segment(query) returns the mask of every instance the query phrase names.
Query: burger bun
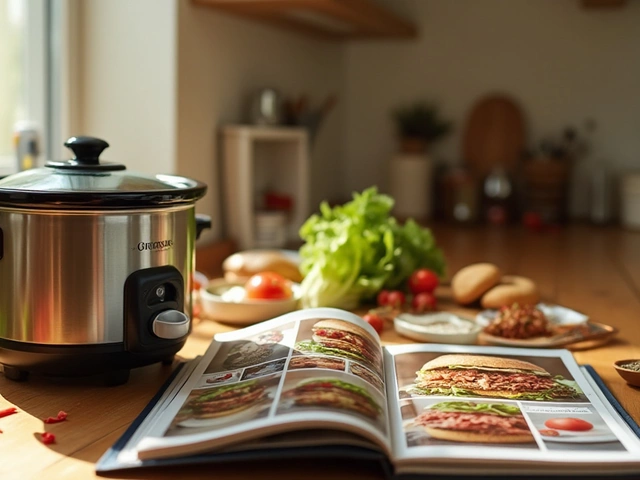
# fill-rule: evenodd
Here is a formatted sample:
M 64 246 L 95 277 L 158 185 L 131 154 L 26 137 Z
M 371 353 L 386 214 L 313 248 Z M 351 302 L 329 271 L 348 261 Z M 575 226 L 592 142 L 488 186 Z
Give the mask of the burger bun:
M 201 413 L 197 414 L 197 419 L 209 419 L 225 417 L 237 414 L 252 407 L 256 403 L 247 403 L 245 404 L 241 404 L 232 408 L 224 410 L 212 412 Z
M 299 283 L 303 277 L 299 269 L 297 258 L 297 252 L 271 249 L 257 249 L 253 250 L 247 250 L 235 253 L 225 259 L 222 264 L 225 280 L 232 283 L 244 283 L 252 276 L 258 273 L 268 271 L 277 273 L 290 280 L 295 283 Z
M 505 435 L 494 435 L 496 434 L 443 429 L 427 427 L 424 427 L 427 434 L 433 438 L 457 442 L 472 443 L 514 444 L 519 443 L 527 443 L 535 441 L 533 435 L 528 433 Z
M 535 374 L 542 375 L 548 375 L 548 372 L 543 368 L 532 363 L 512 358 L 504 357 L 497 357 L 481 355 L 465 354 L 446 354 L 437 357 L 430 361 L 424 364 L 421 370 L 426 371 L 441 368 L 447 368 L 453 366 L 464 367 L 489 368 L 501 370 L 520 370 L 529 371 Z

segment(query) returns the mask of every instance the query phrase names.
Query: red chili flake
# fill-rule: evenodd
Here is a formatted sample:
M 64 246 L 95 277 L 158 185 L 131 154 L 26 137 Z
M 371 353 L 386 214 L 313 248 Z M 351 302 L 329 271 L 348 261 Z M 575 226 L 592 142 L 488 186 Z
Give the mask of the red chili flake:
M 45 432 L 41 434 L 42 442 L 45 444 L 51 444 L 55 443 L 56 439 L 54 434 L 50 432 Z
M 67 417 L 67 413 L 63 411 L 60 411 L 57 415 L 57 417 L 49 417 L 44 420 L 45 425 L 46 424 L 50 424 L 57 423 L 64 421 Z
M 17 408 L 15 407 L 11 407 L 6 409 L 0 410 L 0 418 L 8 416 L 12 414 L 17 413 Z

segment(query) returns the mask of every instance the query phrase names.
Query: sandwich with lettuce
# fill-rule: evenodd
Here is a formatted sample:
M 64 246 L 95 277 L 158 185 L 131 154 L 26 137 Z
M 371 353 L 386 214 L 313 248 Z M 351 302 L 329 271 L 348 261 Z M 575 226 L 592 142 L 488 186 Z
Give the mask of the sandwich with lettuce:
M 497 397 L 515 400 L 552 401 L 577 399 L 581 398 L 581 392 L 575 383 L 564 379 L 560 376 L 553 376 L 543 368 L 537 365 L 517 359 L 467 354 L 447 354 L 438 357 L 428 362 L 419 370 L 414 384 L 407 388 L 407 392 L 413 395 L 441 395 L 463 397 Z
M 430 437 L 438 439 L 459 442 L 489 443 L 526 443 L 533 442 L 534 438 L 519 408 L 515 405 L 499 403 L 482 403 L 462 401 L 436 403 L 427 408 L 414 420 L 413 424 L 418 427 L 422 427 Z
M 284 394 L 285 398 L 290 398 L 295 406 L 322 407 L 355 412 L 371 419 L 377 419 L 382 412 L 382 408 L 369 392 L 363 387 L 335 378 L 315 378 L 302 381 L 294 388 Z

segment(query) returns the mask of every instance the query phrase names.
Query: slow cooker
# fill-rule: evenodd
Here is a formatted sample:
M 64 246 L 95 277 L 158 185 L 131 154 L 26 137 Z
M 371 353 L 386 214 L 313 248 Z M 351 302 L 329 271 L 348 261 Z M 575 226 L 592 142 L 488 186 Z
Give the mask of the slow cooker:
M 59 376 L 77 376 L 104 374 L 111 385 L 127 382 L 131 368 L 158 362 L 169 363 L 184 344 L 191 329 L 191 295 L 195 262 L 195 242 L 202 230 L 211 226 L 210 217 L 195 214 L 195 202 L 206 194 L 206 184 L 185 177 L 169 175 L 145 175 L 128 171 L 123 164 L 100 161 L 100 153 L 110 145 L 102 139 L 91 137 L 72 137 L 64 144 L 74 152 L 74 158 L 64 161 L 49 161 L 45 167 L 23 171 L 0 180 L 0 362 L 8 379 L 25 380 L 30 372 Z

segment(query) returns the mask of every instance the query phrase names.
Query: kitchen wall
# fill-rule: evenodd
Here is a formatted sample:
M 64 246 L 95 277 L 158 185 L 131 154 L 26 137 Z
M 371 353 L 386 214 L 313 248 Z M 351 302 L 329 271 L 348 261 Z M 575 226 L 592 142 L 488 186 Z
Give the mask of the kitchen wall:
M 640 166 L 640 96 L 637 89 L 640 84 L 640 1 L 630 1 L 625 8 L 607 11 L 581 9 L 579 0 L 380 0 L 415 21 L 421 32 L 415 40 L 380 40 L 340 43 L 311 38 L 193 4 L 190 0 L 79 0 L 81 38 L 76 99 L 76 133 L 100 135 L 112 143 L 104 158 L 125 162 L 133 171 L 179 173 L 205 181 L 211 189 L 196 209 L 213 216 L 213 229 L 205 233 L 201 243 L 222 238 L 219 127 L 245 120 L 247 96 L 258 87 L 272 85 L 288 95 L 307 94 L 317 103 L 333 92 L 339 95 L 338 105 L 324 123 L 312 152 L 310 205 L 314 208 L 322 199 L 348 199 L 352 192 L 376 184 L 386 190 L 389 160 L 397 148 L 390 112 L 396 105 L 419 98 L 435 99 L 455 125 L 455 132 L 433 150 L 436 160 L 452 164 L 460 162 L 461 131 L 472 103 L 484 93 L 499 90 L 515 96 L 525 110 L 531 142 L 570 123 L 579 124 L 591 116 L 598 121 L 597 148 L 617 172 Z M 577 216 L 585 212 L 589 202 L 584 189 L 573 192 L 572 210 Z
M 416 41 L 353 43 L 347 46 L 345 95 L 347 118 L 344 140 L 345 158 L 345 191 L 358 190 L 374 183 L 386 188 L 388 162 L 397 148 L 390 113 L 395 106 L 419 98 L 433 99 L 441 106 L 443 114 L 455 121 L 455 132 L 433 150 L 434 155 L 440 162 L 461 163 L 461 135 L 471 104 L 485 93 L 499 91 L 509 94 L 519 101 L 525 113 L 531 143 L 550 133 L 557 133 L 569 123 L 580 127 L 588 116 L 597 120 L 596 151 L 617 171 L 640 167 L 640 1 L 629 1 L 626 7 L 612 10 L 584 10 L 578 0 L 393 0 L 385 2 L 418 25 L 421 34 Z M 572 192 L 572 210 L 575 215 L 584 215 L 588 206 L 586 188 Z M 574 175 L 579 178 L 588 165 L 579 165 Z
M 273 86 L 286 96 L 308 95 L 311 103 L 319 104 L 328 94 L 339 93 L 338 105 L 321 128 L 312 150 L 310 205 L 316 205 L 323 199 L 340 195 L 343 185 L 337 172 L 341 167 L 344 127 L 343 118 L 347 100 L 342 94 L 344 82 L 344 49 L 342 45 L 306 37 L 195 5 L 188 1 L 179 1 L 178 76 L 178 108 L 177 145 L 178 171 L 182 174 L 205 180 L 211 188 L 208 194 L 197 206 L 205 212 L 214 214 L 214 227 L 207 238 L 215 238 L 222 234 L 219 212 L 222 201 L 219 187 L 223 185 L 220 176 L 220 139 L 218 133 L 220 126 L 247 121 L 247 106 L 251 93 L 260 87 Z
M 197 205 L 197 210 L 212 216 L 212 229 L 203 234 L 201 242 L 206 243 L 224 236 L 221 214 L 221 179 L 219 175 L 219 128 L 225 124 L 246 122 L 246 104 L 251 91 L 264 86 L 275 86 L 285 95 L 308 95 L 311 102 L 319 103 L 329 94 L 340 93 L 344 84 L 344 49 L 341 45 L 308 38 L 197 6 L 187 0 L 79 0 L 79 21 L 82 43 L 78 56 L 82 65 L 79 69 L 80 88 L 75 94 L 77 134 L 90 134 L 103 137 L 112 144 L 103 157 L 126 163 L 129 169 L 150 173 L 177 173 L 204 181 L 209 187 L 208 193 Z M 333 173 L 340 167 L 345 99 L 341 97 L 337 106 L 319 133 L 312 152 L 310 204 L 316 206 L 323 198 L 339 195 L 342 186 Z
M 71 92 L 75 115 L 72 123 L 76 129 L 72 134 L 98 136 L 108 141 L 110 146 L 103 155 L 104 159 L 124 163 L 129 169 L 146 173 L 175 172 L 176 140 L 177 71 L 176 67 L 177 7 L 175 0 L 82 0 L 77 2 L 78 11 L 76 28 L 81 30 L 75 55 L 81 67 L 77 69 L 78 90 Z

